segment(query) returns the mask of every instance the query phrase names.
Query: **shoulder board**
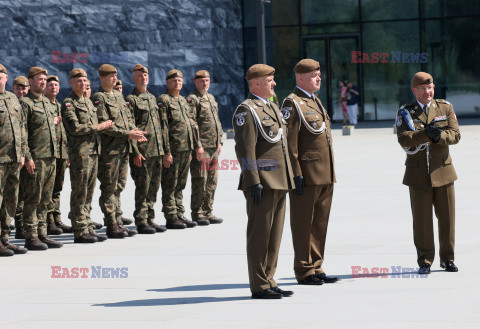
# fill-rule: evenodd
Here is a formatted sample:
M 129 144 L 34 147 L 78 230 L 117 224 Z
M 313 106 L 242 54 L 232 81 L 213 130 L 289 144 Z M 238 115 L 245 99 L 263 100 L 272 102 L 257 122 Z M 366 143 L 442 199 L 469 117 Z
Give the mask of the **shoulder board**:
M 451 103 L 443 99 L 437 99 L 436 101 L 439 103 L 450 105 L 451 105 Z

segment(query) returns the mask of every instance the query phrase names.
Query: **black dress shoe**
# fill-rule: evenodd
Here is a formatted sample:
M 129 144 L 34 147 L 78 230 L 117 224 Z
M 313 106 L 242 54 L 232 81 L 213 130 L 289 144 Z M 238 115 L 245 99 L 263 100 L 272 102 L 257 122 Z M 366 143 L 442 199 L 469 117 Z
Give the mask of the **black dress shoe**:
M 458 268 L 454 263 L 453 261 L 445 261 L 447 262 L 442 262 L 440 263 L 440 267 L 445 269 L 445 271 L 450 272 L 458 272 Z
M 210 223 L 211 224 L 218 224 L 223 223 L 223 219 L 219 218 L 215 216 L 211 216 L 213 217 L 208 218 L 208 220 Z
M 179 216 L 178 219 L 181 223 L 184 223 L 187 227 L 188 228 L 192 228 L 198 226 L 197 222 L 189 220 L 185 217 L 183 216 Z
M 422 275 L 426 275 L 431 273 L 431 268 L 430 270 L 431 265 L 426 263 L 425 263 L 421 265 L 419 269 L 418 273 Z
M 283 295 L 283 297 L 289 297 L 293 295 L 295 293 L 292 291 L 284 290 L 280 289 L 277 285 L 276 287 L 271 288 L 271 290 L 277 293 L 279 293 Z
M 94 236 L 89 233 L 86 233 L 74 238 L 74 243 L 93 243 L 98 242 L 98 239 Z
M 304 279 L 300 281 L 298 281 L 299 284 L 304 285 L 321 285 L 325 282 L 323 280 L 319 278 L 315 275 L 309 275 Z
M 199 217 L 193 220 L 200 226 L 206 226 L 210 224 L 210 221 L 207 219 L 203 217 Z
M 276 292 L 271 289 L 265 289 L 265 290 L 258 292 L 256 292 L 252 293 L 252 299 L 279 299 L 283 298 L 283 295 L 280 293 Z
M 326 273 L 323 273 L 315 275 L 325 283 L 334 283 L 340 280 L 339 279 L 338 277 L 330 277 L 325 274 Z

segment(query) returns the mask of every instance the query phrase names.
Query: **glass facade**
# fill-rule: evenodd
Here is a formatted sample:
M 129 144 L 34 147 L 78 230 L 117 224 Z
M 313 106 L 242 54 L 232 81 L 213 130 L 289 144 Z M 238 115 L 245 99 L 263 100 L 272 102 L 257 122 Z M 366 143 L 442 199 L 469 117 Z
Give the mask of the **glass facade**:
M 321 62 L 322 86 L 318 94 L 334 120 L 342 120 L 339 104 L 340 81 L 351 80 L 361 91 L 360 120 L 391 120 L 400 105 L 414 100 L 410 88 L 410 79 L 416 71 L 427 71 L 433 75 L 435 83 L 435 98 L 444 98 L 452 102 L 459 117 L 480 116 L 480 59 L 480 1 L 476 0 L 273 0 L 265 5 L 267 64 L 276 67 L 277 96 L 282 101 L 295 87 L 293 68 L 297 61 L 308 56 Z M 244 48 L 245 69 L 258 62 L 256 31 L 256 0 L 243 0 Z

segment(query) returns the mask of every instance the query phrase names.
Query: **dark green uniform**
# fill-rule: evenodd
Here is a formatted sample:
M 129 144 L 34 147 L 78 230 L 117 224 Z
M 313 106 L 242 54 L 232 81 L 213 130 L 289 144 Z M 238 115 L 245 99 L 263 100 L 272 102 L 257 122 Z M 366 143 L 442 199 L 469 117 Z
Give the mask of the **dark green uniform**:
M 96 182 L 98 165 L 98 155 L 100 152 L 100 136 L 97 129 L 98 122 L 97 118 L 96 109 L 90 99 L 82 97 L 80 98 L 73 92 L 63 101 L 61 111 L 63 124 L 65 128 L 68 141 L 68 154 L 70 161 L 70 176 L 72 189 L 70 200 L 70 211 L 69 216 L 74 227 L 74 233 L 76 237 L 93 232 L 93 224 L 90 217 L 91 204 Z
M 48 208 L 47 221 L 50 223 L 61 223 L 60 200 L 60 195 L 63 188 L 65 172 L 67 167 L 68 155 L 67 139 L 64 126 L 60 121 L 55 127 L 55 132 L 57 140 L 58 150 L 58 154 L 56 160 L 56 166 L 55 181 L 52 196 L 52 201 Z M 61 115 L 61 104 L 56 100 L 55 103 L 51 103 L 54 117 L 57 117 Z
M 182 217 L 185 211 L 183 204 L 183 191 L 185 187 L 188 176 L 188 170 L 190 165 L 192 149 L 202 146 L 198 140 L 198 130 L 189 113 L 189 109 L 186 99 L 180 95 L 178 97 L 174 97 L 169 94 L 163 94 L 158 99 L 158 105 L 162 114 L 165 113 L 168 123 L 169 141 L 171 153 L 173 157 L 173 164 L 168 168 L 163 168 L 162 181 L 162 200 L 163 206 L 162 210 L 167 220 Z
M 19 187 L 19 171 L 21 159 L 25 152 L 25 142 L 26 142 L 21 110 L 21 106 L 16 97 L 13 93 L 6 91 L 0 94 L 0 202 L 1 206 L 0 215 L 0 238 L 8 240 L 10 232 L 10 224 L 15 212 Z
M 56 138 L 53 111 L 49 100 L 43 95 L 38 97 L 29 92 L 26 96 L 22 97 L 20 101 L 26 126 L 27 144 L 25 157 L 25 161 L 33 160 L 35 165 L 35 172 L 31 175 L 26 172 L 22 178 L 23 195 L 24 199 L 23 219 L 26 239 L 34 237 L 47 235 L 46 219 L 47 213 L 47 208 L 51 200 L 55 180 L 56 160 L 58 153 L 58 146 Z
M 187 101 L 190 106 L 192 116 L 197 124 L 200 144 L 204 149 L 203 161 L 198 161 L 195 156 L 195 151 L 192 155 L 192 160 L 190 170 L 192 177 L 192 194 L 191 201 L 192 219 L 196 219 L 200 217 L 207 218 L 213 217 L 212 213 L 213 209 L 214 196 L 217 185 L 218 175 L 218 149 L 221 144 L 223 132 L 218 113 L 218 105 L 213 95 L 207 93 L 203 96 L 197 89 L 187 97 Z
M 129 136 L 130 130 L 135 129 L 135 126 L 130 111 L 121 93 L 115 91 L 108 93 L 101 88 L 98 92 L 93 95 L 92 100 L 97 110 L 98 122 L 101 123 L 108 120 L 113 120 L 114 126 L 100 132 L 101 138 L 101 153 L 98 164 L 98 177 L 101 183 L 100 188 L 101 192 L 100 201 L 100 206 L 104 215 L 104 220 L 106 227 L 116 223 L 123 226 L 120 196 L 125 187 L 128 171 L 129 152 L 138 154 L 137 143 L 129 140 Z
M 135 182 L 135 207 L 134 216 L 136 225 L 143 221 L 155 219 L 154 205 L 157 199 L 157 194 L 160 186 L 162 173 L 162 155 L 170 152 L 168 137 L 168 131 L 165 112 L 160 112 L 154 95 L 148 92 L 140 93 L 136 88 L 132 93 L 127 96 L 126 100 L 131 110 L 135 120 L 135 125 L 141 130 L 146 132 L 147 142 L 138 144 L 138 152 L 132 154 L 130 161 L 131 176 Z M 146 160 L 142 162 L 142 167 L 137 167 L 133 162 L 133 158 L 139 155 L 141 153 Z

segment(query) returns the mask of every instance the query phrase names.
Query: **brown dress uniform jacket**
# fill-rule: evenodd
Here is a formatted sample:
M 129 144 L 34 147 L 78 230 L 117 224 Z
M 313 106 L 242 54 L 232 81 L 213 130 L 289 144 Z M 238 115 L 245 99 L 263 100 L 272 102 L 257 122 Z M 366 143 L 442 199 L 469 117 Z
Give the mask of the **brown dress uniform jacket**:
M 320 100 L 314 95 L 314 99 L 309 98 L 302 90 L 296 88 L 294 92 L 285 99 L 282 105 L 282 113 L 284 118 L 287 122 L 288 134 L 288 146 L 294 177 L 303 175 L 305 181 L 305 185 L 321 185 L 335 183 L 334 163 L 332 146 L 331 125 L 330 119 Z M 318 130 L 321 128 L 323 123 L 325 123 L 326 128 L 322 134 L 313 134 L 309 129 Z M 297 107 L 302 113 L 306 122 L 303 121 L 298 112 Z
M 277 107 L 274 103 L 270 103 L 271 108 L 251 93 L 248 98 L 237 109 L 234 114 L 233 121 L 233 125 L 235 129 L 235 149 L 238 160 L 242 169 L 238 190 L 248 191 L 249 186 L 261 183 L 265 189 L 269 189 L 288 190 L 293 188 L 293 174 L 286 144 L 286 126 Z M 276 136 L 280 128 L 283 128 L 284 140 L 280 139 L 277 143 L 271 143 L 266 140 L 263 135 L 257 128 L 254 118 L 248 105 L 254 110 L 261 122 L 261 128 L 268 138 Z
M 397 136 L 399 144 L 408 151 L 414 151 L 417 146 L 427 143 L 428 153 L 428 160 L 426 151 L 422 150 L 414 154 L 408 154 L 405 163 L 406 169 L 403 181 L 405 185 L 417 188 L 432 187 L 439 187 L 454 182 L 457 178 L 449 152 L 449 146 L 458 143 L 460 139 L 460 135 L 459 126 L 452 105 L 448 102 L 441 99 L 431 101 L 428 117 L 428 119 L 417 101 L 413 103 L 403 106 L 398 110 L 396 122 L 397 128 Z M 432 143 L 425 133 L 425 126 L 431 123 L 442 130 L 440 141 L 437 143 Z M 405 120 L 401 114 L 405 108 L 411 116 L 415 130 L 410 130 Z

